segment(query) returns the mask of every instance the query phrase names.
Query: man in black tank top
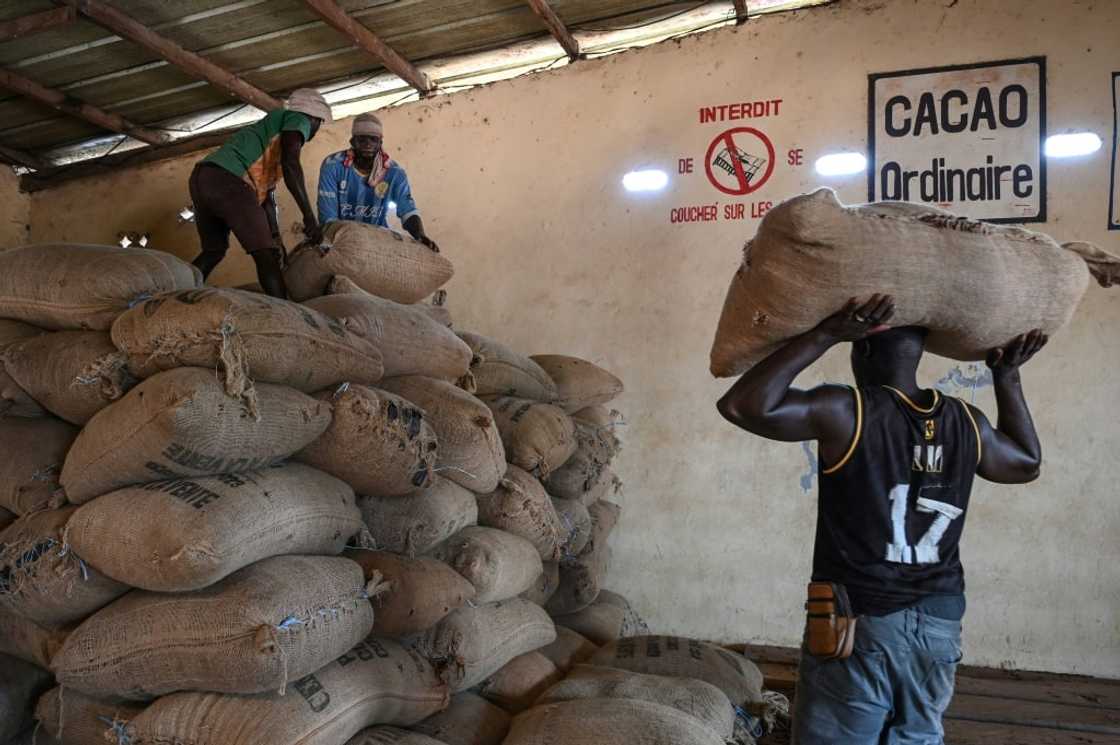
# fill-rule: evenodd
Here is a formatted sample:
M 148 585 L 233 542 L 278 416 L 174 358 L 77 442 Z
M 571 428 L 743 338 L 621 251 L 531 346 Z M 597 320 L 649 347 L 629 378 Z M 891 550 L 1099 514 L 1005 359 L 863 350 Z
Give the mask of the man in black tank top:
M 858 619 L 852 656 L 842 659 L 820 659 L 802 650 L 793 735 L 796 745 L 940 745 L 944 742 L 941 718 L 951 699 L 956 665 L 960 658 L 960 623 L 965 611 L 964 576 L 958 551 L 974 475 L 999 483 L 1026 483 L 1038 477 L 1041 447 L 1020 385 L 1019 368 L 1045 345 L 1048 338 L 1036 329 L 989 353 L 999 417 L 995 428 L 977 408 L 917 386 L 916 371 L 924 350 L 925 330 L 917 327 L 888 328 L 895 306 L 892 297 L 877 295 L 862 303 L 853 298 L 841 311 L 779 349 L 742 376 L 717 405 L 727 420 L 753 433 L 781 441 L 817 440 L 820 465 L 819 496 L 812 580 L 844 585 Z M 851 359 L 857 387 L 826 385 L 807 391 L 790 387 L 797 375 L 839 342 L 853 342 Z

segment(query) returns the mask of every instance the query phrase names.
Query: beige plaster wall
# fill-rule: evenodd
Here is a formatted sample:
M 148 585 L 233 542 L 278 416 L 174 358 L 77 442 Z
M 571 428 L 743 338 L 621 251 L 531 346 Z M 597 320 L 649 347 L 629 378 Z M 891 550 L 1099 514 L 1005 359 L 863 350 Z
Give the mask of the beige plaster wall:
M 0 250 L 26 243 L 29 235 L 30 207 L 31 201 L 29 196 L 18 189 L 18 177 L 11 167 L 0 164 Z
M 460 327 L 499 337 L 525 352 L 564 352 L 585 356 L 622 375 L 629 390 L 617 403 L 629 416 L 619 474 L 627 482 L 610 586 L 629 595 L 657 630 L 723 640 L 792 645 L 798 643 L 815 516 L 811 447 L 767 442 L 740 432 L 720 420 L 713 403 L 729 384 L 707 374 L 707 352 L 726 284 L 757 221 L 670 225 L 671 206 L 725 202 L 699 174 L 676 176 L 677 158 L 703 159 L 706 146 L 727 124 L 699 124 L 698 106 L 783 98 L 780 116 L 755 122 L 774 139 L 780 164 L 755 201 L 776 200 L 822 183 L 810 166 L 820 153 L 865 145 L 867 73 L 1044 54 L 1048 56 L 1049 129 L 1087 128 L 1111 138 L 1110 70 L 1120 69 L 1116 43 L 1120 4 L 1069 0 L 845 1 L 827 8 L 764 18 L 745 25 L 384 112 L 389 150 L 406 166 L 430 232 L 457 266 L 449 300 Z M 1112 467 L 1117 444 L 1120 295 L 1093 287 L 1071 326 L 1024 375 L 1046 451 L 1042 478 L 1028 487 L 977 487 L 963 545 L 971 603 L 965 625 L 967 662 L 1120 677 L 1120 510 Z M 120 230 L 151 230 L 158 246 L 190 259 L 197 247 L 192 227 L 175 224 L 193 158 L 68 185 L 32 197 L 34 239 L 112 241 Z M 1106 232 L 1108 152 L 1049 165 L 1049 223 L 1041 227 L 1062 239 L 1086 239 L 1120 252 L 1117 236 Z M 990 389 L 959 384 L 979 370 L 936 358 L 926 362 L 923 377 L 994 412 Z M 622 173 L 646 165 L 674 174 L 666 192 L 638 197 L 621 190 Z M 305 161 L 314 173 L 321 157 L 344 146 L 350 122 L 339 122 L 311 142 Z M 218 284 L 251 281 L 251 264 L 236 248 L 214 278 Z M 805 384 L 849 377 L 841 351 L 804 375 Z M 847 202 L 865 199 L 864 177 L 830 180 Z M 790 168 L 780 156 L 803 147 L 807 166 Z M 285 224 L 298 219 L 287 199 Z

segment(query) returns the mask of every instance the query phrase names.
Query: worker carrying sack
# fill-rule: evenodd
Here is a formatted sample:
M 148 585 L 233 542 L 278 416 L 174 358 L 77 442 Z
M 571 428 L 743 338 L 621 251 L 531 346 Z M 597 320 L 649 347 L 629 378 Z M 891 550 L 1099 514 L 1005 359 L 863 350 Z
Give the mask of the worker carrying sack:
M 743 374 L 791 338 L 805 332 L 840 309 L 850 298 L 882 293 L 894 295 L 898 307 L 891 326 L 917 325 L 930 329 L 925 345 L 930 352 L 959 360 L 983 360 L 992 348 L 1002 346 L 1015 336 L 1037 327 L 1050 336 L 1068 323 L 1086 288 L 1090 274 L 1105 288 L 1120 279 L 1120 259 L 1083 242 L 1060 245 L 1048 236 L 1018 227 L 995 225 L 957 216 L 933 207 L 897 202 L 881 202 L 845 208 L 829 188 L 792 198 L 769 211 L 744 249 L 744 257 L 728 291 L 711 352 L 710 369 L 717 378 Z

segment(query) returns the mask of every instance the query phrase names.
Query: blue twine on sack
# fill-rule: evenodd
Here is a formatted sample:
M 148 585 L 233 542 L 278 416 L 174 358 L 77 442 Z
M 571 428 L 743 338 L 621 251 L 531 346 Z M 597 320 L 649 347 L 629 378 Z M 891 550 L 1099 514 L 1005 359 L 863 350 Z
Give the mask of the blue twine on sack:
M 278 624 L 277 628 L 286 630 L 304 623 L 302 620 L 293 616 L 289 616 Z
M 126 730 L 127 722 L 114 717 L 98 716 L 98 720 L 108 725 L 109 729 L 107 734 L 111 734 L 116 740 L 119 745 L 128 745 L 132 742 Z
M 762 722 L 756 717 L 746 711 L 738 705 L 733 705 L 737 717 L 743 724 L 750 735 L 756 739 L 760 738 L 766 733 Z
M 152 294 L 148 292 L 141 293 L 128 303 L 127 308 L 131 309 L 135 307 L 136 305 L 152 298 Z

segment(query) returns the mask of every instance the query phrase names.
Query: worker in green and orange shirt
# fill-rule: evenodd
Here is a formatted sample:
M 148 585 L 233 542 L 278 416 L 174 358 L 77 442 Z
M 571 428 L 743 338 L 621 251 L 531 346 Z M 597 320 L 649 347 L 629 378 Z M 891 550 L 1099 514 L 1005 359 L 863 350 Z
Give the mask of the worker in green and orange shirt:
M 307 194 L 300 158 L 302 147 L 313 138 L 323 122 L 332 122 L 330 106 L 319 92 L 312 89 L 297 89 L 286 101 L 285 108 L 270 112 L 258 121 L 236 132 L 221 148 L 198 163 L 190 176 L 189 185 L 202 252 L 193 262 L 206 278 L 225 256 L 231 231 L 255 262 L 260 284 L 268 295 L 285 298 L 287 294 L 282 272 L 284 251 L 280 231 L 275 189 L 281 178 L 302 212 L 304 234 L 311 243 L 321 243 L 322 231 Z

